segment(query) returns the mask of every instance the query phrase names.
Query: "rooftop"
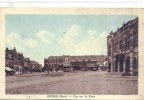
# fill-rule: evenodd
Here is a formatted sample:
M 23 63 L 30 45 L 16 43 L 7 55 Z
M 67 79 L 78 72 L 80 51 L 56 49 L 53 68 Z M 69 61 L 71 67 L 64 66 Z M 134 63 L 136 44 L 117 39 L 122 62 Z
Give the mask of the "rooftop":
M 50 56 L 46 59 L 61 59 L 68 58 L 70 60 L 79 60 L 77 61 L 82 60 L 90 60 L 88 59 L 93 60 L 104 60 L 108 57 L 105 55 L 85 55 L 73 56 L 75 55 L 71 56 L 70 55 L 68 56 L 62 55 L 64 56 Z
M 136 19 L 130 20 L 126 23 L 123 22 L 122 26 L 119 28 L 119 26 L 115 32 L 111 31 L 107 37 L 107 38 L 111 35 L 115 34 L 119 31 L 120 31 L 120 33 L 123 28 L 124 27 L 128 25 L 130 25 L 130 23 L 134 23 L 133 22 L 138 20 L 138 17 L 134 18 Z

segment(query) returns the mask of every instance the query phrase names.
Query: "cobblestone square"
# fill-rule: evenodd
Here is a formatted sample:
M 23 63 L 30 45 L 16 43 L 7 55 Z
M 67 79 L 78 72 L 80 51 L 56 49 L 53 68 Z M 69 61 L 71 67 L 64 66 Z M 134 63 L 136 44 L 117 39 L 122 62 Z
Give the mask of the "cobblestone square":
M 104 95 L 102 94 L 109 95 L 137 95 L 138 93 L 138 81 L 137 77 L 131 76 L 121 76 L 120 74 L 112 72 L 108 73 L 109 72 L 93 71 L 88 71 L 84 72 L 78 71 L 80 72 L 60 72 L 54 73 L 54 75 L 51 73 L 48 75 L 46 72 L 29 74 L 23 75 L 14 76 L 10 76 L 6 77 L 6 94 L 87 94 Z

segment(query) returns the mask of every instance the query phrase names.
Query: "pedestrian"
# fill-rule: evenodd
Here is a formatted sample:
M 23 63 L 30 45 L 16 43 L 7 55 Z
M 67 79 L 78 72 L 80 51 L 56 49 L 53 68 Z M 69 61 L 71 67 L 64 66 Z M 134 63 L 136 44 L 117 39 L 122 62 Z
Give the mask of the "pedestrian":
M 47 69 L 47 73 L 49 76 L 49 66 Z
M 20 74 L 22 74 L 22 69 L 20 67 Z

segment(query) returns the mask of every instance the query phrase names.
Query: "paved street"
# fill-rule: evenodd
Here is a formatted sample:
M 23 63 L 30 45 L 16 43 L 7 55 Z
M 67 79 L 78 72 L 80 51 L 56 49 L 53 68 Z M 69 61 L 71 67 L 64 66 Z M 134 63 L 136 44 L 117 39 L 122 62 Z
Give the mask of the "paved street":
M 6 94 L 102 94 L 117 94 L 126 95 L 137 94 L 138 84 L 137 77 L 131 76 L 120 76 L 120 74 L 112 72 L 108 73 L 109 72 L 95 71 L 88 71 L 84 72 L 80 71 L 82 72 L 58 72 L 53 75 L 51 72 L 49 76 L 46 72 L 39 73 L 35 73 L 22 75 L 12 76 L 7 76 L 6 79 Z

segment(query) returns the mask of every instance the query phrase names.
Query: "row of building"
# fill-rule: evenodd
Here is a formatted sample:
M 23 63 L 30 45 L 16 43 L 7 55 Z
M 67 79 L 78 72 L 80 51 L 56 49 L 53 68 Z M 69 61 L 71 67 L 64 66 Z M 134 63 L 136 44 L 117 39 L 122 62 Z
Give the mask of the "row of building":
M 114 32 L 110 32 L 110 33 L 107 38 L 107 42 L 108 58 L 108 69 L 109 71 L 124 72 L 130 72 L 136 70 L 138 70 L 138 18 L 134 18 L 136 19 L 131 20 L 126 23 L 123 23 L 122 27 L 116 29 L 118 30 Z
M 28 59 L 30 58 L 24 57 L 23 53 L 17 52 L 15 46 L 14 49 L 10 49 L 6 48 L 5 53 L 5 66 L 13 69 L 17 72 L 16 73 L 20 74 L 29 72 L 30 71 L 31 72 L 36 71 L 40 71 L 42 69 L 42 65 L 35 61 Z
M 136 70 L 138 70 L 138 18 L 134 18 L 136 19 L 131 20 L 126 23 L 123 23 L 122 27 L 116 29 L 118 30 L 114 32 L 111 31 L 107 37 L 107 56 L 105 55 L 94 55 L 74 56 L 67 55 L 59 56 L 49 56 L 48 58 L 44 58 L 44 68 L 48 68 L 50 69 L 54 68 L 56 69 L 71 68 L 75 70 L 79 70 L 83 69 L 86 70 L 93 67 L 101 68 L 106 68 L 109 70 L 107 71 L 126 72 L 130 72 Z M 9 50 L 7 47 L 5 53 L 6 53 L 5 60 L 6 58 L 6 63 L 5 65 L 11 68 L 15 68 L 15 70 L 21 70 L 24 72 L 30 69 L 37 71 L 38 69 L 42 69 L 42 65 L 35 61 L 32 61 L 28 58 L 24 57 L 22 53 L 17 52 L 15 47 L 13 50 Z
M 110 71 L 123 72 L 132 72 L 136 70 L 138 71 L 138 18 L 134 18 L 136 19 L 131 20 L 126 23 L 123 23 L 122 27 L 116 29 L 118 30 L 114 32 L 111 31 L 107 37 L 107 56 L 90 55 L 84 56 L 72 56 L 68 55 L 58 56 L 51 56 L 47 58 L 44 59 L 44 66 L 46 67 L 59 66 L 67 67 L 71 66 L 73 68 L 79 69 L 86 68 L 89 66 L 106 66 L 109 68 L 106 70 Z
M 69 69 L 78 70 L 86 70 L 90 69 L 93 70 L 90 68 L 102 68 L 100 69 L 107 67 L 107 62 L 106 60 L 107 56 L 103 55 L 92 55 L 76 56 L 64 55 L 62 56 L 49 56 L 49 57 L 44 59 L 44 67 L 48 68 L 52 69 L 50 68 L 54 68 L 57 69 L 55 68 L 66 70 L 66 69 L 71 70 Z

